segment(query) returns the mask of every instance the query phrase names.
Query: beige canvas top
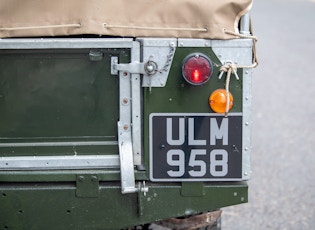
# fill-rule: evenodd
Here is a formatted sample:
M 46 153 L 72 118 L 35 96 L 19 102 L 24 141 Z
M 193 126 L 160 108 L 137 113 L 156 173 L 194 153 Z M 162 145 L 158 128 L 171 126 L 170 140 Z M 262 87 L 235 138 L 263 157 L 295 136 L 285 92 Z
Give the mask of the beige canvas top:
M 213 39 L 227 39 L 236 38 L 232 35 L 227 34 L 222 30 L 226 29 L 231 31 L 238 32 L 237 26 L 241 16 L 245 14 L 250 9 L 253 0 L 0 0 L 0 37 L 23 37 L 56 36 L 87 34 L 135 37 L 145 36 L 156 37 L 208 38 Z

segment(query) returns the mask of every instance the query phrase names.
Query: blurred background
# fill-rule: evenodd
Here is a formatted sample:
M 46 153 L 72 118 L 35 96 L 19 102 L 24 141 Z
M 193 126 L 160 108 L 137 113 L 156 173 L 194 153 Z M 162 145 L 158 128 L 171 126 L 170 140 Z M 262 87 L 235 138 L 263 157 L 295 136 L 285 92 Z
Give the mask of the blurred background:
M 315 24 L 315 0 L 254 0 L 252 18 L 254 33 L 258 38 L 257 48 L 258 52 L 259 66 L 254 70 L 253 81 L 253 109 L 252 152 L 251 157 L 252 175 L 249 184 L 249 203 L 247 204 L 223 209 L 222 224 L 222 230 L 283 229 L 315 229 Z

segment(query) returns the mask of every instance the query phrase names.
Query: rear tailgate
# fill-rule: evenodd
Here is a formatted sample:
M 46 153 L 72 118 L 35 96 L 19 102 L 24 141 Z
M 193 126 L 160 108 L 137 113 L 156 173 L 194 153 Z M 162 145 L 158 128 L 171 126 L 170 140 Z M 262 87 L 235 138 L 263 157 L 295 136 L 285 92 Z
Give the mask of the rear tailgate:
M 120 163 L 119 158 L 119 146 L 128 146 L 123 157 L 129 160 L 124 170 L 132 170 L 121 175 L 134 175 L 133 168 L 133 157 L 131 147 L 131 120 L 134 115 L 134 130 L 140 131 L 140 108 L 139 104 L 140 88 L 140 79 L 130 81 L 130 75 L 122 72 L 119 76 L 111 74 L 111 59 L 115 56 L 120 62 L 128 63 L 139 57 L 139 44 L 131 39 L 10 39 L 1 41 L 0 62 L 0 155 L 0 170 L 8 176 L 12 172 L 39 170 L 52 173 L 56 170 L 109 169 L 119 174 Z M 140 133 L 134 141 L 134 149 L 140 157 Z M 125 188 L 134 187 L 134 177 L 125 179 Z M 133 95 L 136 111 L 131 112 L 131 93 L 134 89 Z

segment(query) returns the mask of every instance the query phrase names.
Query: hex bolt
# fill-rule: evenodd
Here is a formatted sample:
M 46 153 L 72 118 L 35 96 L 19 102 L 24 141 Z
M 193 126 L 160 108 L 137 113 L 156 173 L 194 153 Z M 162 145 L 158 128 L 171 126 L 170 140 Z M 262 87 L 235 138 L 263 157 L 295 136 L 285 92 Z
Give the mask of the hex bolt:
M 78 180 L 79 178 L 79 181 L 83 181 L 84 180 L 84 176 L 79 176 Z

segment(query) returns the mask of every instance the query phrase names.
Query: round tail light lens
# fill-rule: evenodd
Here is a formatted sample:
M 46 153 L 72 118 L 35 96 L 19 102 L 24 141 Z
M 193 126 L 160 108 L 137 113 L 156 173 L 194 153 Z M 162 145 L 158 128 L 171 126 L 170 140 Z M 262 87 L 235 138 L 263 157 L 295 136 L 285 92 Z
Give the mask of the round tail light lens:
M 184 79 L 189 83 L 193 85 L 200 85 L 206 83 L 210 78 L 212 74 L 213 70 L 212 62 L 211 61 L 206 55 L 199 53 L 195 53 L 187 56 L 184 60 L 182 66 L 182 74 Z
M 227 91 L 224 89 L 217 89 L 210 95 L 209 100 L 209 104 L 212 110 L 217 113 L 222 113 L 230 111 L 233 106 L 234 102 L 234 100 L 232 95 L 230 92 L 228 93 L 229 97 L 229 100 L 228 111 L 226 111 L 227 107 L 227 101 L 228 103 L 227 96 Z

